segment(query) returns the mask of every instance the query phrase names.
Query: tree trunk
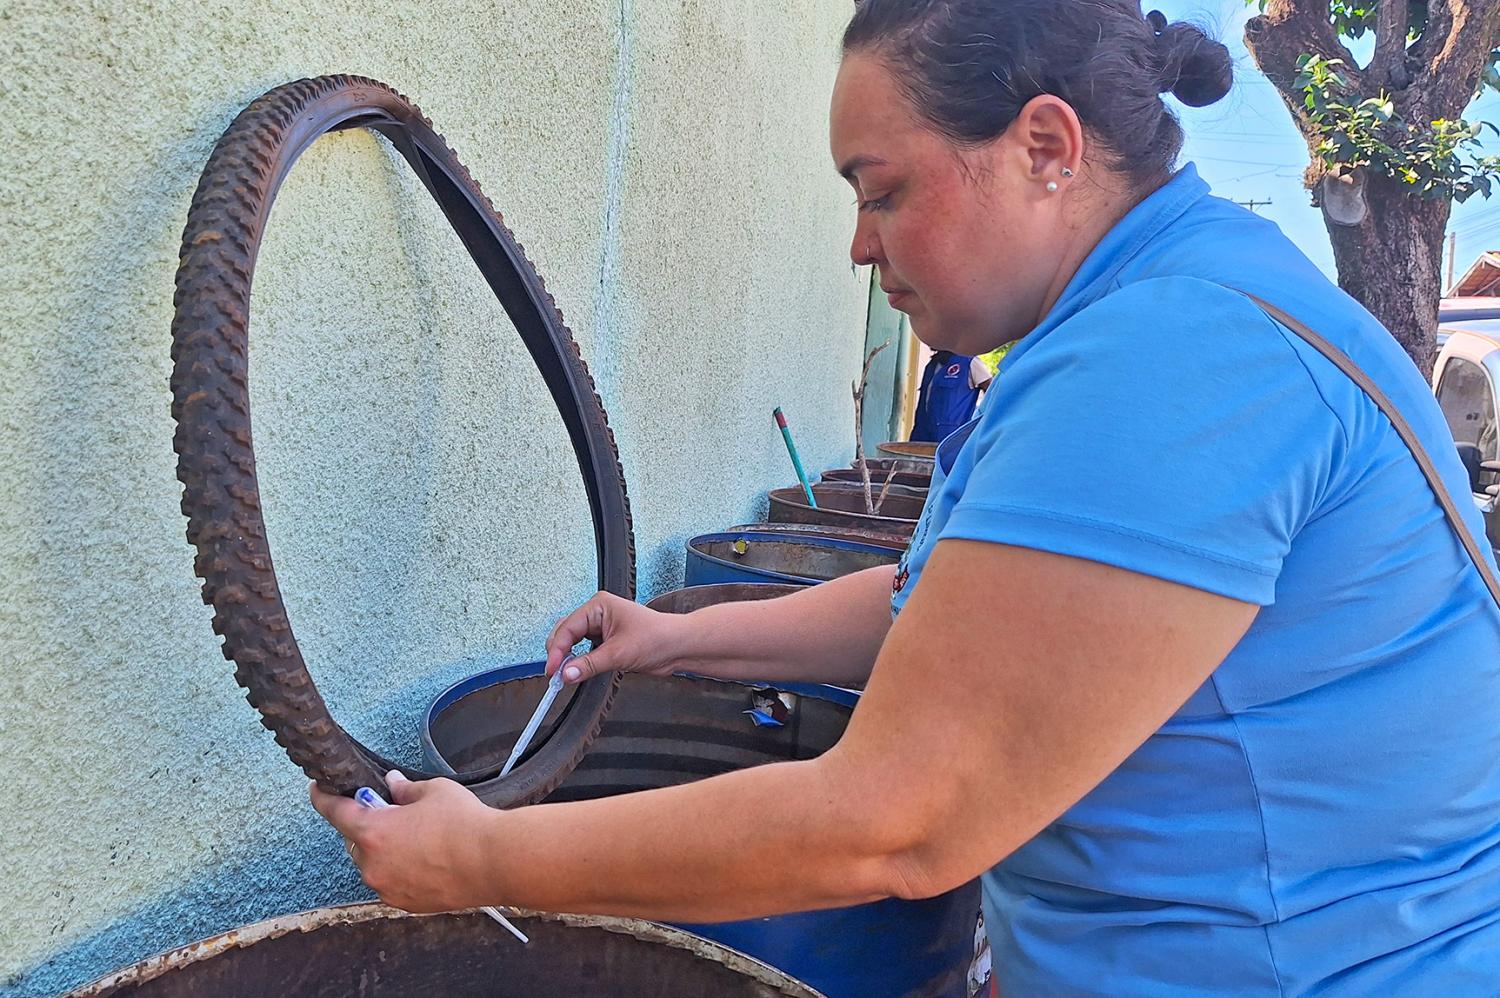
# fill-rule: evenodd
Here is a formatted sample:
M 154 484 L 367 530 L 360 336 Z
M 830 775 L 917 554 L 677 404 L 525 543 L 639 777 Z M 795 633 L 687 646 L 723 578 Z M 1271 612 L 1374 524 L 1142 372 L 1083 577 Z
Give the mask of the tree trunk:
M 1309 145 L 1312 161 L 1306 176 L 1307 185 L 1322 206 L 1337 265 L 1340 286 L 1369 309 L 1399 341 L 1425 375 L 1432 371 L 1441 280 L 1442 242 L 1452 206 L 1447 198 L 1424 199 L 1397 181 L 1371 171 L 1342 180 L 1363 181 L 1363 191 L 1330 176 L 1317 150 L 1318 134 L 1295 84 L 1299 56 L 1309 54 L 1340 61 L 1351 103 L 1381 93 L 1391 100 L 1401 120 L 1417 123 L 1460 118 L 1473 97 L 1500 30 L 1500 0 L 1426 0 L 1427 22 L 1419 39 L 1411 43 L 1407 27 L 1411 0 L 1378 0 L 1375 48 L 1370 64 L 1362 70 L 1332 25 L 1329 0 L 1266 0 L 1263 13 L 1246 22 L 1246 43 L 1256 62 L 1279 92 Z
M 1357 225 L 1345 225 L 1333 220 L 1325 209 L 1324 219 L 1331 240 L 1340 286 L 1373 313 L 1404 348 L 1425 376 L 1430 376 L 1435 358 L 1435 340 L 1441 289 L 1442 244 L 1451 208 L 1447 199 L 1424 199 L 1412 195 L 1397 182 L 1382 175 L 1365 178 L 1365 218 Z

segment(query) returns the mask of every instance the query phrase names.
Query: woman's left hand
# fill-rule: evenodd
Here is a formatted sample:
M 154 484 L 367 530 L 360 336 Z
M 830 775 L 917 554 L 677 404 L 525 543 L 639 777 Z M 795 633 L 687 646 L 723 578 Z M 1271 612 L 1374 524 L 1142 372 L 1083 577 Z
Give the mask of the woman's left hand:
M 314 808 L 348 840 L 348 850 L 365 883 L 389 905 L 413 912 L 449 911 L 494 902 L 479 895 L 479 885 L 485 878 L 481 828 L 499 813 L 485 806 L 467 789 L 448 779 L 411 782 L 393 770 L 386 778 L 396 807 L 368 808 L 350 798 L 329 794 L 312 784 L 309 791 Z

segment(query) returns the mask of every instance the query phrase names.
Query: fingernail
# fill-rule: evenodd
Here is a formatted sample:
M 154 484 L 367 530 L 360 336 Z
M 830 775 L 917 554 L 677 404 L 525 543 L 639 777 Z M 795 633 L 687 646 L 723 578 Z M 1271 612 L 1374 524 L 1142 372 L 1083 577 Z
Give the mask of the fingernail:
M 386 780 L 387 784 L 398 781 L 405 781 L 406 779 L 402 773 L 398 770 L 393 769 L 386 774 Z
M 571 682 L 577 682 L 582 676 L 581 669 L 576 666 L 569 666 L 564 669 L 564 675 L 565 679 Z

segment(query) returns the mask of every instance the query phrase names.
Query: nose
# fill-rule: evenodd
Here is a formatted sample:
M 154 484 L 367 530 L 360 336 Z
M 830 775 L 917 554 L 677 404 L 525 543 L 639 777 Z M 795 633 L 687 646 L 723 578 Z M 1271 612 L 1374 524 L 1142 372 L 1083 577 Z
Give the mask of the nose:
M 857 218 L 856 228 L 851 242 L 850 253 L 851 259 L 856 266 L 875 265 L 882 262 L 880 242 L 873 223 L 865 214 L 861 213 Z

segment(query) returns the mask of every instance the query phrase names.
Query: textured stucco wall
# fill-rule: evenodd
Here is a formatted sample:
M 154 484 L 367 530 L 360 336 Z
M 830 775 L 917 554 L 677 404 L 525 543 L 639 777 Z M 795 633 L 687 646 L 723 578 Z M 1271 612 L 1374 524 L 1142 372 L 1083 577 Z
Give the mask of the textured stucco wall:
M 362 6 L 311 0 L 293 14 L 262 4 L 14 0 L 0 5 L 0 602 L 0 756 L 8 770 L 0 823 L 7 875 L 0 889 L 0 991 L 47 995 L 155 951 L 268 915 L 364 895 L 333 837 L 305 805 L 304 783 L 242 701 L 199 601 L 179 512 L 166 387 L 172 279 L 187 202 L 212 142 L 242 105 L 277 83 L 329 71 L 382 78 L 419 102 L 502 210 L 554 292 L 594 370 L 620 442 L 635 514 L 643 593 L 677 584 L 684 538 L 759 514 L 761 491 L 791 477 L 768 412 L 785 406 L 811 469 L 845 461 L 850 450 L 848 383 L 857 371 L 869 278 L 846 260 L 850 197 L 827 163 L 826 106 L 846 4 L 784 0 L 726 5 L 699 0 L 538 0 Z M 258 457 L 273 552 L 300 643 L 337 715 L 376 747 L 413 759 L 418 712 L 440 687 L 488 664 L 534 657 L 554 614 L 592 590 L 592 542 L 584 496 L 560 423 L 516 337 L 429 200 L 381 140 L 358 132 L 320 139 L 281 192 L 256 277 L 251 375 Z

